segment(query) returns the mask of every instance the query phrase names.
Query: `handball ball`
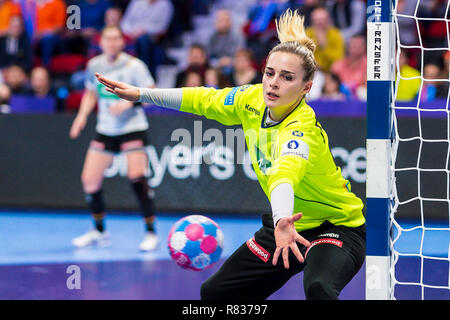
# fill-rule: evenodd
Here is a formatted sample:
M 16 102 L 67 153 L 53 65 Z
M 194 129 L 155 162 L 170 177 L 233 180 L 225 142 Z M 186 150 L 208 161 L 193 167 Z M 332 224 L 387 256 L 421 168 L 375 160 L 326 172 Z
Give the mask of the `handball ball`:
M 171 257 L 177 264 L 183 268 L 198 271 L 204 270 L 206 268 L 210 267 L 218 261 L 223 249 L 223 234 L 218 224 L 211 219 L 201 215 L 189 215 L 177 221 L 169 232 L 168 241 L 168 247 Z

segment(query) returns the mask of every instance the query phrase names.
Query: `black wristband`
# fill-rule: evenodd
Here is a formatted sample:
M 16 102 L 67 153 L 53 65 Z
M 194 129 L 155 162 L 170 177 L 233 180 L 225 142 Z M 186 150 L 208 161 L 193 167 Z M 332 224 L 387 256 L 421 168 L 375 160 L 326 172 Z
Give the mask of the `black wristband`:
M 142 102 L 133 102 L 133 108 L 139 107 L 142 106 Z

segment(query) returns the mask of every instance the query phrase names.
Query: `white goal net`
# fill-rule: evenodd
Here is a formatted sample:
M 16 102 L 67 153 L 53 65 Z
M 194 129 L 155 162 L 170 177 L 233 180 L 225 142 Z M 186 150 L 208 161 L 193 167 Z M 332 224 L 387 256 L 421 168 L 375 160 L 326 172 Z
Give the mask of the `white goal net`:
M 395 75 L 392 91 L 392 133 L 393 139 L 391 159 L 392 187 L 390 201 L 390 240 L 389 247 L 391 252 L 390 271 L 390 299 L 450 299 L 450 124 L 449 62 L 450 58 L 450 0 L 398 0 L 393 2 L 394 35 L 396 46 L 394 61 Z

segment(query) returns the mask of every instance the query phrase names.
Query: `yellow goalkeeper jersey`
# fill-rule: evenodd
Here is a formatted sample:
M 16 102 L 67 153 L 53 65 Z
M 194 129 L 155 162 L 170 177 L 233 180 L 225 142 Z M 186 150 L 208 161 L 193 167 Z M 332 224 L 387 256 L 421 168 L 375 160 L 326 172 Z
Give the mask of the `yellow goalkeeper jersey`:
M 280 123 L 269 125 L 265 123 L 269 113 L 263 99 L 262 84 L 256 84 L 219 90 L 201 87 L 193 88 L 183 88 L 182 104 L 180 110 L 213 119 L 225 125 L 242 125 L 245 134 L 247 146 L 251 156 L 252 164 L 261 186 L 270 201 L 271 191 L 278 185 L 282 183 L 289 183 L 294 188 L 294 213 L 303 212 L 303 217 L 294 224 L 299 231 L 316 227 L 326 220 L 334 224 L 355 227 L 362 225 L 365 221 L 362 211 L 363 205 L 362 201 L 352 193 L 349 181 L 343 178 L 340 168 L 336 166 L 329 148 L 327 134 L 316 119 L 314 111 L 303 99 L 295 109 Z

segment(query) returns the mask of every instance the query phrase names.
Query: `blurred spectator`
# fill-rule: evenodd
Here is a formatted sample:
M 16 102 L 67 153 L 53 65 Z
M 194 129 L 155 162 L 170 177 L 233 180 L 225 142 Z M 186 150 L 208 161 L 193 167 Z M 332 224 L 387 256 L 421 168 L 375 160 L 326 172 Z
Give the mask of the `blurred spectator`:
M 417 5 L 417 1 L 398 0 L 397 7 L 397 11 L 399 15 L 397 18 L 397 23 L 399 30 L 398 34 L 400 43 L 403 46 L 419 46 L 419 42 L 418 37 L 416 21 L 413 17 L 414 17 Z M 413 67 L 417 67 L 418 63 L 418 54 L 420 54 L 420 48 L 402 48 L 402 50 L 407 50 L 409 58 L 408 64 Z
M 56 90 L 52 85 L 50 74 L 48 70 L 42 66 L 34 67 L 31 72 L 30 79 L 30 89 L 28 95 L 38 98 L 50 98 L 54 100 L 58 111 L 62 111 L 64 107 L 64 101 L 58 98 L 58 95 Z
M 424 80 L 421 92 L 421 101 L 432 101 L 436 99 L 443 98 L 447 98 L 449 85 L 448 81 L 431 81 L 434 79 L 442 79 L 441 67 L 435 63 L 427 63 L 424 68 Z
M 173 4 L 168 0 L 132 0 L 128 6 L 121 22 L 121 27 L 124 34 L 129 36 L 135 41 L 137 56 L 149 67 L 151 74 L 157 76 L 157 68 L 164 60 L 166 56 L 161 44 L 161 41 L 167 32 L 173 16 Z
M 121 22 L 123 17 L 123 12 L 121 8 L 117 6 L 114 6 L 110 7 L 106 10 L 103 18 L 105 27 L 114 26 L 120 27 Z
M 323 0 L 304 0 L 302 4 L 298 9 L 300 14 L 304 17 L 304 26 L 308 28 L 311 24 L 311 15 L 314 10 L 319 7 L 323 6 L 325 1 Z
M 0 84 L 0 104 L 7 104 L 11 96 L 15 94 L 25 94 L 29 91 L 28 82 L 28 78 L 26 73 L 22 67 L 18 65 L 12 65 L 5 69 L 4 76 L 4 84 Z
M 215 0 L 194 0 L 193 3 L 193 10 L 195 14 L 200 15 L 205 15 L 209 14 L 211 5 L 214 5 Z
M 443 65 L 442 74 L 444 79 L 449 79 L 450 81 L 450 51 L 446 51 L 443 55 L 442 59 L 443 63 Z
M 416 45 L 420 44 L 418 42 L 416 20 L 413 18 L 414 16 L 417 5 L 417 1 L 398 0 L 397 9 L 397 13 L 401 15 L 397 17 L 397 22 L 399 29 L 399 33 L 400 43 L 407 46 Z
M 233 70 L 230 76 L 232 86 L 239 86 L 247 84 L 256 84 L 262 82 L 262 74 L 254 66 L 254 60 L 252 51 L 248 49 L 240 49 L 234 54 L 233 65 Z
M 0 37 L 6 35 L 8 31 L 10 25 L 10 21 L 11 17 L 18 15 L 21 15 L 21 10 L 19 5 L 11 0 L 0 0 Z
M 247 40 L 246 47 L 253 51 L 258 64 L 262 64 L 265 58 L 275 42 L 278 42 L 275 23 L 274 20 L 276 18 L 278 10 L 278 5 L 277 1 L 269 0 L 264 0 L 262 1 L 258 1 L 254 6 L 249 9 L 248 18 L 248 23 L 244 26 L 244 30 Z
M 308 15 L 305 19 L 309 21 L 309 11 L 316 7 L 317 4 L 323 4 L 326 0 L 259 0 L 255 1 L 251 0 L 246 2 L 253 5 L 251 5 L 248 11 L 248 20 L 243 29 L 246 36 L 247 48 L 251 49 L 254 54 L 256 63 L 258 67 L 263 65 L 270 50 L 272 48 L 279 43 L 276 30 L 275 19 L 282 14 L 288 9 L 294 10 L 299 9 L 300 13 Z
M 116 6 L 112 6 L 107 9 L 104 15 L 104 26 L 115 26 L 119 27 L 122 19 L 122 11 L 120 7 Z M 99 44 L 100 42 L 100 33 L 97 33 L 91 40 L 89 44 L 88 51 L 88 58 L 91 58 L 97 55 L 101 54 L 102 51 Z M 131 55 L 136 55 L 135 49 L 134 42 L 132 38 L 124 34 L 125 46 L 125 52 Z
M 294 1 L 280 0 L 261 0 L 256 2 L 256 4 L 249 8 L 249 24 L 246 28 L 249 35 L 253 35 L 259 33 L 263 33 L 269 29 L 274 29 L 275 25 L 273 20 L 276 16 L 280 15 L 285 12 L 289 8 L 294 9 L 295 4 L 290 3 Z
M 111 2 L 108 0 L 83 0 L 78 2 L 78 6 L 80 7 L 82 32 L 89 38 L 94 35 L 98 33 L 104 26 L 104 16 L 107 9 L 111 6 Z
M 322 94 L 320 98 L 320 99 L 327 100 L 338 100 L 342 101 L 347 99 L 346 95 L 341 91 L 341 82 L 339 78 L 340 77 L 333 73 L 326 73 L 325 78 Z
M 104 25 L 104 16 L 107 9 L 111 6 L 111 2 L 108 0 L 82 0 L 75 3 L 80 9 L 81 19 L 81 29 L 65 29 L 63 33 L 63 41 L 62 48 L 65 53 L 69 53 L 71 54 L 76 53 L 85 55 L 87 51 L 90 40 L 97 35 Z
M 39 97 L 55 96 L 55 92 L 52 90 L 51 86 L 50 75 L 47 69 L 41 66 L 33 68 L 31 72 L 30 79 L 30 93 L 32 96 Z
M 421 37 L 423 47 L 428 48 L 441 48 L 441 50 L 423 50 L 423 58 L 424 64 L 431 63 L 442 63 L 441 59 L 443 50 L 448 50 L 449 47 L 448 32 L 450 14 L 448 8 L 448 0 L 424 0 L 419 3 L 417 15 L 420 27 L 420 39 Z
M 8 103 L 9 101 L 10 92 L 8 87 L 6 85 L 2 84 L 0 84 L 0 113 L 9 113 L 10 111 L 10 107 Z
M 209 58 L 212 59 L 217 60 L 217 65 L 221 67 L 227 66 L 231 66 L 232 62 L 232 58 L 237 49 L 243 47 L 245 43 L 242 35 L 236 32 L 233 28 L 231 14 L 229 10 L 221 9 L 215 13 L 215 29 L 209 39 L 208 46 L 208 50 Z
M 192 44 L 189 50 L 188 59 L 188 66 L 182 71 L 177 74 L 176 79 L 176 87 L 181 87 L 185 80 L 186 75 L 191 71 L 195 71 L 199 73 L 204 78 L 205 73 L 209 66 L 209 61 L 207 56 L 206 49 L 200 44 Z
M 43 66 L 49 67 L 53 55 L 55 54 L 61 43 L 60 33 L 64 30 L 66 23 L 66 6 L 64 0 L 20 0 L 21 8 L 27 29 L 37 52 L 38 52 L 41 57 Z
M 412 67 L 408 64 L 408 58 L 407 53 L 401 49 L 399 57 L 399 67 L 400 79 L 398 79 L 398 85 L 396 97 L 396 101 L 410 101 L 415 99 L 420 88 L 421 82 L 421 73 L 416 69 Z
M 367 83 L 363 86 L 358 87 L 355 93 L 357 99 L 361 101 L 367 101 Z
M 365 87 L 366 84 L 367 70 L 366 41 L 364 35 L 353 35 L 347 48 L 347 53 L 345 57 L 333 63 L 330 70 L 339 77 L 343 85 L 344 85 L 355 95 L 359 87 Z
M 29 87 L 28 84 L 28 76 L 24 69 L 19 65 L 10 65 L 7 69 L 5 76 L 5 84 L 10 88 L 11 94 L 19 94 L 26 93 Z
M 22 16 L 16 15 L 11 17 L 9 27 L 6 35 L 0 38 L 0 69 L 4 68 L 12 64 L 19 64 L 24 70 L 29 71 L 31 70 L 32 62 L 32 51 L 29 39 L 24 29 Z
M 308 99 L 313 100 L 320 99 L 323 93 L 323 88 L 325 81 L 325 73 L 319 69 L 318 71 L 317 69 L 314 75 L 313 82 L 310 92 L 306 95 Z
M 9 106 L 7 106 L 10 94 L 10 90 L 8 86 L 6 84 L 4 78 L 4 73 L 6 74 L 6 70 L 5 72 L 1 72 L 1 69 L 0 72 L 0 112 L 5 112 L 9 111 Z M 3 107 L 5 106 L 7 107 L 4 111 Z
M 349 42 L 352 36 L 363 33 L 365 29 L 366 21 L 366 5 L 365 1 L 359 0 L 335 0 L 330 9 L 331 17 L 334 23 L 334 26 L 339 29 L 346 44 Z
M 104 15 L 104 26 L 109 27 L 114 26 L 120 28 L 120 23 L 122 19 L 122 10 L 119 6 L 113 5 L 107 9 Z M 101 32 L 100 32 L 93 36 L 90 40 L 88 47 L 88 51 L 87 55 L 88 59 L 90 59 L 98 55 L 102 54 L 102 50 L 100 46 Z M 71 88 L 74 90 L 79 90 L 84 89 L 85 78 L 86 74 L 86 70 L 82 70 L 77 72 L 76 72 L 71 76 L 70 81 Z M 129 54 L 134 56 L 136 55 L 134 42 L 129 36 L 123 35 L 123 38 L 125 42 L 125 47 L 123 51 Z
M 205 73 L 204 79 L 205 85 L 206 87 L 210 87 L 218 89 L 222 89 L 227 87 L 231 87 L 232 85 L 228 77 L 224 74 L 220 68 L 208 68 Z
M 171 0 L 174 9 L 173 16 L 171 23 L 169 27 L 168 35 L 171 42 L 171 46 L 178 47 L 182 47 L 183 45 L 182 37 L 181 37 L 184 32 L 188 32 L 193 30 L 192 20 L 195 13 L 194 10 L 194 4 L 196 0 Z
M 204 84 L 202 75 L 199 72 L 192 70 L 188 72 L 187 73 L 185 77 L 184 80 L 182 87 L 196 87 L 203 86 Z
M 131 0 L 112 0 L 113 4 L 113 6 L 121 8 L 121 11 L 124 12 L 128 6 Z
M 317 8 L 312 13 L 311 18 L 312 26 L 306 29 L 306 34 L 313 39 L 317 46 L 314 54 L 319 67 L 323 72 L 328 72 L 333 62 L 334 62 L 340 59 L 344 56 L 345 44 L 339 29 L 332 27 L 328 11 L 324 8 Z

